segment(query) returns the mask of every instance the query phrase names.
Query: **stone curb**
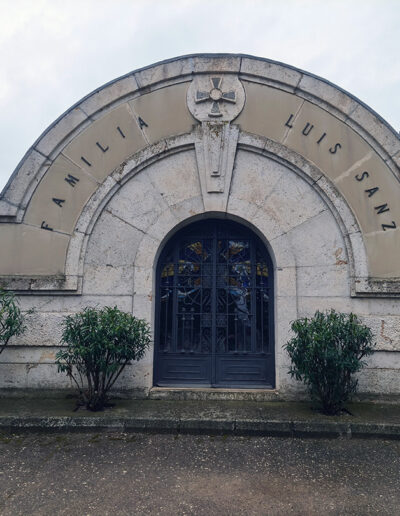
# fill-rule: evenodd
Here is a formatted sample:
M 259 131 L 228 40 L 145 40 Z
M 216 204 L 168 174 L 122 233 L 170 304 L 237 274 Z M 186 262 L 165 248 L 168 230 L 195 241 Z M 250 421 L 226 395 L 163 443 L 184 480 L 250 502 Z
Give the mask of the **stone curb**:
M 238 420 L 224 419 L 198 419 L 138 418 L 76 417 L 0 417 L 0 432 L 44 431 L 65 432 L 111 431 L 163 433 L 202 434 L 220 434 L 258 436 L 313 437 L 326 437 L 400 439 L 400 424 L 323 422 L 243 419 Z

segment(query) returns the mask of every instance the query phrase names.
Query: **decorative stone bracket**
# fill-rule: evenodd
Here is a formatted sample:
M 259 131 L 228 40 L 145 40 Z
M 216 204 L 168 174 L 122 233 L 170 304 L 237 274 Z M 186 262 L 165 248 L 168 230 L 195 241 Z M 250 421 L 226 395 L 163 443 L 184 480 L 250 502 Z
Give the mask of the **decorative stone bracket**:
M 211 203 L 213 205 L 205 207 L 208 209 L 226 209 L 229 190 L 239 134 L 239 130 L 238 126 L 232 125 L 228 122 L 216 122 L 203 122 L 198 132 L 198 137 L 195 143 L 196 154 L 202 192 L 203 197 L 205 204 Z M 209 194 L 224 194 L 218 200 L 214 197 L 211 201 Z

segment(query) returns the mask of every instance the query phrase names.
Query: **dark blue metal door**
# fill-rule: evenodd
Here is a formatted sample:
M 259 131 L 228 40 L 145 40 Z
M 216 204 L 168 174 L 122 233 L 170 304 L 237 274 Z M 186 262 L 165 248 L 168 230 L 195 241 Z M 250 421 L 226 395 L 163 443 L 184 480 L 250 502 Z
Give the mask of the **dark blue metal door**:
M 275 373 L 273 337 L 273 269 L 267 250 L 258 237 L 247 228 L 230 221 L 214 219 L 191 224 L 179 232 L 165 247 L 160 257 L 157 269 L 157 299 L 155 357 L 155 385 L 168 386 L 247 387 L 251 388 L 274 387 L 274 377 Z

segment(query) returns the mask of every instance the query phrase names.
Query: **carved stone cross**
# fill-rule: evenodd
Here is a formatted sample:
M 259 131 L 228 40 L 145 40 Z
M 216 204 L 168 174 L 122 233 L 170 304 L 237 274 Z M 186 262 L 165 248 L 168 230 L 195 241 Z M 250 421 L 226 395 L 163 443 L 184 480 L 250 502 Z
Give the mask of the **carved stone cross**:
M 197 91 L 196 93 L 195 102 L 198 103 L 210 100 L 212 101 L 211 111 L 208 114 L 209 117 L 214 117 L 214 118 L 222 116 L 219 106 L 219 102 L 226 101 L 232 103 L 236 103 L 236 95 L 235 91 L 222 92 L 221 88 L 222 82 L 222 77 L 210 77 L 212 87 L 209 92 L 205 91 Z

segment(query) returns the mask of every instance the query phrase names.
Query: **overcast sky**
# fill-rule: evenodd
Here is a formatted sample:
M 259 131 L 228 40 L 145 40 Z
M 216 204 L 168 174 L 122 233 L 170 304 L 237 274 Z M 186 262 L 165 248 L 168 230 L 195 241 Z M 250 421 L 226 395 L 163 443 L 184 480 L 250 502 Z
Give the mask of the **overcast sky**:
M 211 52 L 245 53 L 285 62 L 330 80 L 358 97 L 379 113 L 398 131 L 400 126 L 400 0 L 145 0 L 0 0 L 0 191 L 24 154 L 41 133 L 64 111 L 95 88 L 134 69 L 165 59 L 190 53 Z

